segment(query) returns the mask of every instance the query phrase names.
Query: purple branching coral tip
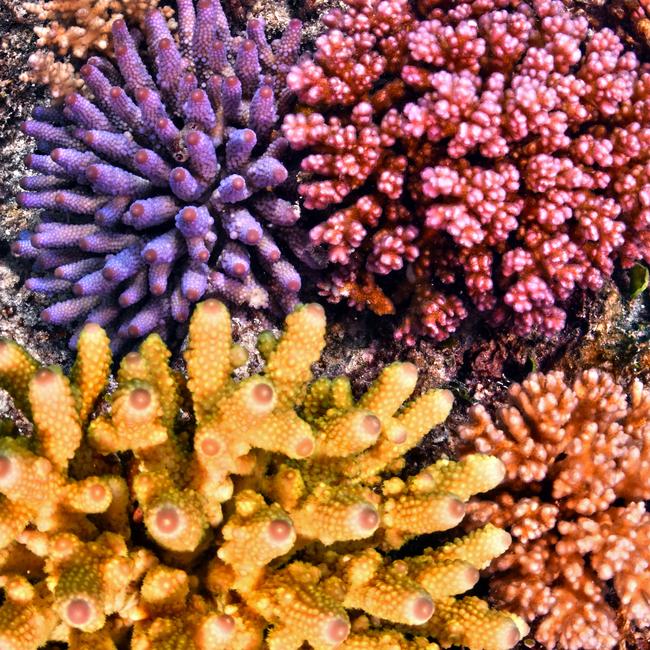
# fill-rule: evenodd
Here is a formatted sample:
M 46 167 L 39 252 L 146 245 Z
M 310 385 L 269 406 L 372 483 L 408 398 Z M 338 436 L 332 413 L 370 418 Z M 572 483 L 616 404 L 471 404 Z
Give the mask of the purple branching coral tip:
M 172 34 L 159 10 L 150 11 L 145 20 L 145 43 L 135 39 L 122 19 L 115 22 L 112 29 L 116 66 L 95 56 L 80 70 L 89 93 L 68 95 L 62 109 L 35 109 L 34 118 L 23 123 L 23 132 L 37 140 L 37 151 L 24 161 L 37 175 L 23 178 L 18 201 L 24 207 L 48 210 L 34 233 L 24 233 L 12 248 L 14 255 L 34 259 L 34 276 L 25 285 L 33 291 L 52 295 L 67 294 L 42 312 L 45 322 L 67 326 L 76 321 L 93 321 L 113 329 L 119 342 L 165 328 L 170 319 L 185 321 L 191 313 L 191 304 L 210 294 L 256 308 L 293 309 L 301 283 L 298 273 L 283 254 L 302 239 L 292 234 L 299 214 L 281 194 L 289 189 L 287 169 L 280 158 L 288 148 L 277 127 L 289 104 L 285 76 L 299 55 L 300 23 L 293 20 L 279 39 L 268 44 L 261 19 L 252 19 L 242 37 L 233 37 L 219 0 L 179 3 L 177 34 Z

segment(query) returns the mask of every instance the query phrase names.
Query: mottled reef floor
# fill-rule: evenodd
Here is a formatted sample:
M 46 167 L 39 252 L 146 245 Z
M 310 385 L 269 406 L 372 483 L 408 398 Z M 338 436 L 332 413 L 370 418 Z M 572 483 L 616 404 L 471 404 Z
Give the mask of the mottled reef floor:
M 625 377 L 635 375 L 648 381 L 650 373 L 650 304 L 647 293 L 631 300 L 627 275 L 620 274 L 608 285 L 600 298 L 576 299 L 569 307 L 568 325 L 563 333 L 554 339 L 526 339 L 493 330 L 476 319 L 468 319 L 461 330 L 442 346 L 424 340 L 411 349 L 392 340 L 392 323 L 336 305 L 328 308 L 329 331 L 326 350 L 315 372 L 330 375 L 347 374 L 352 380 L 356 391 L 362 391 L 385 364 L 395 360 L 412 360 L 422 372 L 419 390 L 435 386 L 450 387 L 457 396 L 456 408 L 448 422 L 431 433 L 410 456 L 412 471 L 443 454 L 454 452 L 454 426 L 464 418 L 467 408 L 478 399 L 488 405 L 499 403 L 511 382 L 520 381 L 533 369 L 547 370 L 559 368 L 571 373 L 596 364 Z M 20 231 L 33 225 L 37 214 L 19 207 L 13 198 L 25 169 L 22 161 L 33 145 L 19 130 L 19 123 L 29 116 L 34 104 L 46 100 L 45 90 L 19 80 L 31 52 L 37 48 L 31 22 L 17 0 L 0 0 L 0 337 L 14 338 L 43 363 L 70 366 L 74 357 L 67 347 L 68 333 L 62 329 L 45 327 L 37 318 L 46 301 L 21 287 L 28 274 L 28 266 L 10 255 L 10 243 Z M 286 0 L 242 0 L 252 13 L 262 14 L 270 26 L 279 26 L 296 12 L 307 20 L 306 40 L 313 40 L 318 32 L 318 15 L 337 0 Z M 650 61 L 649 49 L 634 24 L 626 23 L 622 0 L 577 0 L 572 4 L 580 11 L 587 11 L 595 27 L 606 24 L 622 34 L 629 45 L 640 51 L 643 60 Z M 275 324 L 245 309 L 234 311 L 234 336 L 251 352 L 250 369 L 255 370 L 260 360 L 254 351 L 255 334 Z M 13 407 L 8 397 L 0 392 L 0 416 L 13 415 Z M 635 648 L 647 650 L 649 641 L 639 640 Z M 307 291 L 304 299 L 318 299 Z M 228 0 L 232 6 L 239 0 Z

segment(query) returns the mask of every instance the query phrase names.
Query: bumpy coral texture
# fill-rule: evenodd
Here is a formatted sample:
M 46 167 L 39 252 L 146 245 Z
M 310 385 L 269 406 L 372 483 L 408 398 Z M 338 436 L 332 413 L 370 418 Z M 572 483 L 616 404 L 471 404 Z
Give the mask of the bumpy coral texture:
M 54 54 L 63 55 L 70 54 L 75 57 L 81 58 L 86 56 L 89 50 L 101 52 L 110 52 L 110 33 L 112 25 L 116 20 L 125 19 L 138 26 L 143 24 L 145 14 L 158 6 L 160 0 L 101 0 L 95 3 L 88 0 L 49 0 L 45 1 L 23 3 L 22 7 L 44 23 L 33 28 L 38 38 L 37 45 L 42 49 L 33 53 L 29 59 L 30 70 L 21 75 L 21 80 L 47 84 L 54 99 L 59 100 L 80 85 L 81 81 L 77 77 L 71 64 L 56 60 Z M 163 8 L 166 16 L 171 16 L 170 7 Z
M 511 387 L 508 405 L 500 409 L 495 422 L 481 405 L 473 409 L 470 422 L 460 431 L 470 450 L 494 454 L 506 465 L 506 480 L 497 492 L 489 495 L 494 501 L 478 501 L 469 505 L 470 519 L 481 524 L 488 520 L 509 530 L 516 541 L 508 552 L 491 564 L 491 594 L 498 603 L 513 609 L 529 621 L 538 620 L 534 637 L 546 647 L 568 650 L 592 650 L 619 647 L 629 632 L 650 627 L 650 513 L 646 512 L 644 501 L 650 499 L 650 391 L 635 380 L 627 391 L 607 373 L 594 369 L 583 372 L 569 385 L 561 372 L 530 375 L 522 384 Z
M 33 28 L 39 40 L 36 45 L 54 50 L 63 55 L 70 53 L 79 58 L 85 57 L 89 50 L 104 51 L 108 50 L 110 45 L 110 33 L 112 25 L 116 20 L 127 19 L 134 24 L 141 25 L 146 13 L 158 6 L 160 0 L 102 0 L 98 2 L 91 2 L 87 0 L 48 0 L 36 2 L 25 2 L 22 7 L 46 24 Z
M 173 36 L 159 10 L 145 16 L 146 48 L 121 19 L 112 24 L 116 68 L 105 59 L 94 57 L 80 70 L 93 101 L 78 93 L 67 95 L 63 110 L 40 107 L 22 129 L 37 140 L 37 152 L 27 157 L 26 164 L 39 174 L 23 178 L 24 192 L 17 197 L 22 206 L 45 209 L 35 233 L 24 233 L 12 248 L 18 256 L 34 258 L 35 276 L 26 283 L 32 290 L 52 295 L 72 293 L 74 297 L 53 304 L 41 314 L 46 322 L 63 325 L 86 320 L 116 329 L 117 340 L 143 336 L 173 319 L 184 323 L 193 304 L 205 295 L 218 295 L 234 303 L 291 310 L 302 281 L 275 241 L 278 234 L 307 257 L 308 251 L 291 228 L 300 214 L 280 193 L 289 173 L 280 160 L 287 144 L 275 128 L 290 95 L 285 83 L 285 74 L 298 55 L 301 25 L 293 20 L 279 39 L 268 45 L 262 20 L 250 20 L 246 34 L 233 38 L 219 0 L 200 0 L 195 7 L 189 0 L 178 3 L 178 32 Z
M 626 269 L 639 260 L 650 261 L 648 158 L 650 138 L 649 73 L 608 28 L 589 33 L 587 20 L 569 11 L 559 0 L 482 0 L 451 2 L 444 0 L 346 0 L 346 11 L 334 10 L 324 19 L 330 30 L 318 39 L 315 55 L 292 69 L 287 79 L 305 109 L 284 119 L 283 131 L 294 149 L 307 151 L 301 165 L 306 177 L 300 188 L 307 208 L 324 212 L 311 232 L 312 241 L 326 246 L 334 271 L 321 285 L 322 295 L 380 313 L 405 312 L 395 335 L 411 343 L 421 334 L 443 341 L 474 308 L 494 325 L 509 319 L 519 335 L 536 331 L 551 335 L 564 327 L 567 303 L 578 290 L 598 291 L 618 261 Z
M 20 74 L 20 81 L 29 82 L 47 85 L 53 102 L 60 102 L 68 95 L 83 87 L 83 82 L 74 67 L 70 62 L 59 61 L 52 51 L 39 50 L 29 57 L 29 71 Z
M 399 478 L 407 452 L 448 415 L 453 399 L 447 390 L 432 390 L 405 404 L 416 384 L 417 372 L 410 363 L 396 363 L 386 367 L 368 391 L 355 401 L 347 377 L 312 379 L 311 368 L 324 344 L 325 320 L 321 306 L 307 304 L 288 316 L 283 336 L 261 335 L 258 346 L 266 361 L 264 372 L 235 382 L 231 372 L 246 361 L 245 352 L 231 341 L 229 313 L 222 303 L 209 299 L 194 310 L 186 354 L 187 378 L 169 368 L 170 352 L 154 333 L 120 363 L 115 392 L 96 418 L 92 416 L 108 378 L 111 355 L 107 336 L 97 324 L 86 325 L 80 336 L 77 361 L 69 378 L 53 368 L 42 368 L 16 344 L 0 343 L 0 381 L 35 427 L 33 438 L 15 437 L 11 422 L 4 423 L 0 445 L 0 584 L 6 598 L 0 609 L 0 646 L 7 650 L 35 650 L 50 640 L 67 642 L 70 649 L 197 650 L 296 650 L 300 648 L 360 650 L 440 648 L 434 641 L 482 650 L 510 649 L 528 628 L 521 618 L 489 608 L 483 599 L 461 595 L 475 584 L 481 570 L 510 545 L 510 535 L 490 524 L 434 548 L 394 555 L 407 541 L 458 525 L 471 495 L 494 488 L 504 476 L 504 465 L 494 457 L 474 453 L 459 463 L 441 459 L 410 478 Z

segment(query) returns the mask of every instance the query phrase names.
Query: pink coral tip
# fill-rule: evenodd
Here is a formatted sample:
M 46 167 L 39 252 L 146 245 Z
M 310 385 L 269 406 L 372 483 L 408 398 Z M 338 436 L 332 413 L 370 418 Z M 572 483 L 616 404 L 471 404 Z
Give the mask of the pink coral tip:
M 207 437 L 202 440 L 200 446 L 202 452 L 207 456 L 214 456 L 221 452 L 221 446 L 219 442 L 215 439 L 211 437 Z
M 235 621 L 233 617 L 225 614 L 220 616 L 215 619 L 215 625 L 218 630 L 222 635 L 226 636 L 230 636 L 235 628 Z
M 311 455 L 314 449 L 314 441 L 310 438 L 304 438 L 298 442 L 295 448 L 297 455 L 301 457 L 307 457 Z
M 7 478 L 10 474 L 12 469 L 12 462 L 10 458 L 4 455 L 0 455 L 0 480 Z
M 151 401 L 151 394 L 149 390 L 145 388 L 135 388 L 131 393 L 129 397 L 129 402 L 132 408 L 139 410 L 144 410 L 150 405 Z
M 434 610 L 434 604 L 430 596 L 420 595 L 410 600 L 407 605 L 407 617 L 414 625 L 421 625 L 431 618 Z
M 66 608 L 66 617 L 72 626 L 84 626 L 91 620 L 92 614 L 92 609 L 87 600 L 80 598 L 76 598 L 69 602 Z
M 263 383 L 258 383 L 253 389 L 252 393 L 253 397 L 258 403 L 263 404 L 267 404 L 272 401 L 274 396 L 274 392 L 273 388 L 269 384 Z
M 177 532 L 181 525 L 181 516 L 177 508 L 173 506 L 165 506 L 160 508 L 156 514 L 154 520 L 155 525 L 159 533 L 166 535 L 172 535 Z
M 293 530 L 293 526 L 289 521 L 282 519 L 278 519 L 271 522 L 268 527 L 268 533 L 270 538 L 273 542 L 282 543 L 286 541 L 291 537 Z
M 252 228 L 247 231 L 245 235 L 245 239 L 246 243 L 251 244 L 256 244 L 260 239 L 260 234 L 257 229 Z M 244 181 L 236 178 L 233 182 L 233 186 L 236 189 L 243 189 Z M 235 187 L 237 183 L 239 187 Z
M 345 620 L 341 618 L 335 618 L 327 623 L 325 629 L 324 636 L 328 644 L 339 645 L 344 642 L 349 635 L 350 629 L 349 623 Z
M 372 414 L 369 414 L 364 417 L 362 421 L 361 426 L 364 432 L 371 436 L 377 436 L 381 429 L 381 423 L 378 417 Z
M 43 386 L 50 384 L 54 381 L 56 377 L 56 373 L 50 369 L 44 368 L 40 368 L 37 372 L 34 377 L 33 383 Z
M 107 491 L 104 485 L 98 484 L 94 484 L 90 489 L 89 493 L 92 500 L 97 501 L 102 501 L 107 497 Z
M 359 508 L 355 516 L 357 525 L 360 531 L 367 532 L 376 530 L 379 524 L 380 519 L 377 511 L 372 505 L 365 505 Z

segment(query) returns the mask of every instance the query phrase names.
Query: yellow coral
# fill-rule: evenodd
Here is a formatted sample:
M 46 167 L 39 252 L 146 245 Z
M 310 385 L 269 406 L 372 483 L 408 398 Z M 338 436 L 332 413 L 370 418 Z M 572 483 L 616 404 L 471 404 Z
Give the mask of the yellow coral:
M 414 365 L 399 362 L 386 367 L 364 395 L 355 401 L 347 377 L 313 380 L 311 368 L 325 344 L 325 316 L 319 305 L 302 305 L 288 317 L 281 337 L 264 334 L 259 343 L 267 364 L 260 373 L 236 382 L 232 374 L 245 357 L 231 339 L 230 315 L 222 304 L 211 299 L 195 308 L 186 352 L 187 378 L 169 368 L 170 352 L 156 334 L 122 360 L 117 373 L 117 388 L 95 418 L 96 400 L 107 384 L 110 360 L 108 341 L 98 326 L 88 326 L 79 337 L 79 356 L 69 380 L 57 369 L 41 369 L 15 345 L 0 346 L 0 380 L 31 413 L 36 433 L 34 441 L 0 437 L 0 543 L 15 552 L 16 562 L 0 552 L 0 576 L 6 580 L 7 603 L 0 608 L 0 619 L 24 625 L 15 604 L 22 597 L 29 619 L 38 622 L 26 650 L 34 650 L 47 640 L 64 641 L 78 650 L 121 647 L 124 630 L 132 629 L 132 650 L 259 650 L 282 650 L 350 648 L 354 650 L 434 650 L 458 641 L 475 650 L 504 650 L 515 644 L 523 630 L 511 616 L 493 611 L 481 599 L 455 598 L 473 587 L 479 571 L 507 548 L 510 535 L 490 525 L 436 548 L 397 560 L 388 553 L 414 537 L 452 528 L 464 517 L 466 501 L 475 493 L 492 489 L 503 478 L 504 466 L 496 459 L 474 454 L 458 462 L 442 459 L 411 477 L 402 475 L 405 454 L 449 414 L 453 399 L 449 390 L 431 390 L 409 401 L 418 380 Z M 33 570 L 36 587 L 10 588 L 9 570 Z
M 43 368 L 37 372 L 29 385 L 29 401 L 32 408 L 34 423 L 44 455 L 51 460 L 57 469 L 65 468 L 80 444 L 83 434 L 81 427 L 79 414 L 69 381 L 61 372 L 54 369 Z
M 97 325 L 92 323 L 84 326 L 79 337 L 77 358 L 71 372 L 71 380 L 77 391 L 79 419 L 82 424 L 86 422 L 94 407 L 96 401 L 106 387 L 112 359 L 110 348 L 110 342 L 105 332 Z
M 10 341 L 0 339 L 0 387 L 7 391 L 13 398 L 16 405 L 28 418 L 31 414 L 28 397 L 28 386 L 38 367 L 38 363 L 21 347 Z
M 499 650 L 512 647 L 528 631 L 528 627 L 520 618 L 510 614 L 490 609 L 485 601 L 475 597 L 466 597 L 461 599 L 448 598 L 436 601 L 436 611 L 426 625 L 428 633 L 441 640 L 444 647 L 457 645 L 486 650 Z
M 0 610 L 0 643 L 9 650 L 34 650 L 47 642 L 57 622 L 57 618 L 48 601 L 42 597 L 25 579 L 19 576 L 5 575 L 0 577 L 0 586 L 4 590 L 5 601 Z

